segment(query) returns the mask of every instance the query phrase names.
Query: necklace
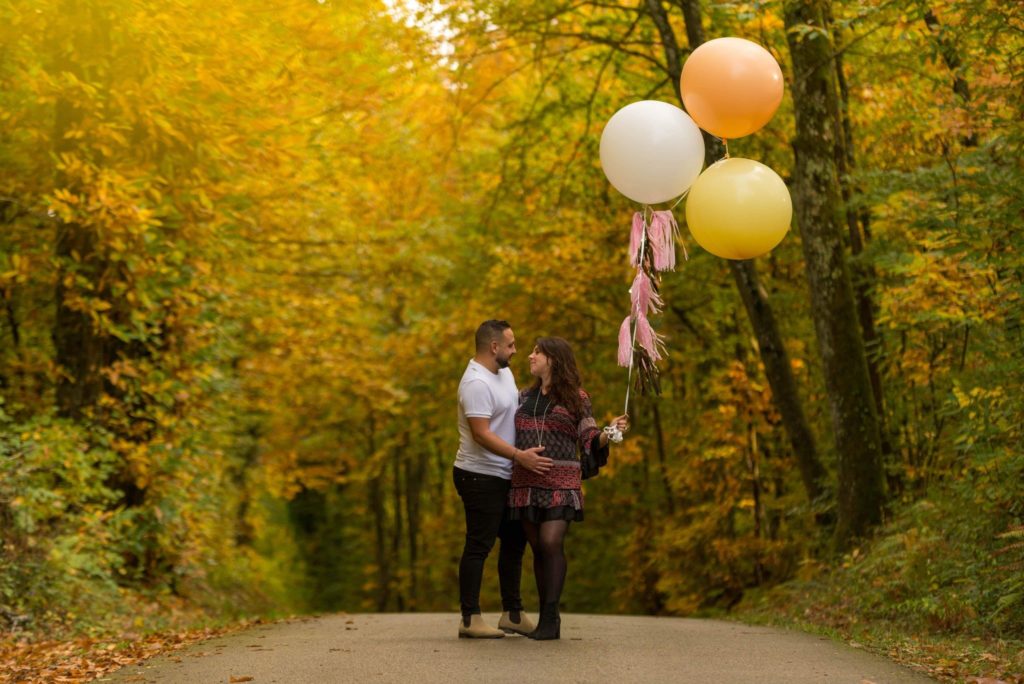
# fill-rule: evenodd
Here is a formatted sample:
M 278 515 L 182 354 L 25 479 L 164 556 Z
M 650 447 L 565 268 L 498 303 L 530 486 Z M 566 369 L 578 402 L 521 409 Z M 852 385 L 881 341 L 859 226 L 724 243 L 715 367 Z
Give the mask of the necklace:
M 541 423 L 541 427 L 538 433 L 538 439 L 539 443 L 538 446 L 543 447 L 543 441 L 546 425 L 546 415 L 551 403 L 550 398 L 546 404 Z M 542 394 L 542 388 L 538 387 L 537 396 L 535 402 L 533 417 L 536 418 L 540 398 Z

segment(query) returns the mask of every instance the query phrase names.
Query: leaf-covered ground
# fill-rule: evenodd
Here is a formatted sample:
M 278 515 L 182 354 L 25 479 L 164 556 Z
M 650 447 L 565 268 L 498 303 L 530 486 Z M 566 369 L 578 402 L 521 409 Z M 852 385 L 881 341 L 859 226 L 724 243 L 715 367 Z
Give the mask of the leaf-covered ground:
M 83 682 L 90 681 L 113 671 L 159 654 L 173 652 L 193 643 L 231 630 L 231 628 L 205 628 L 178 633 L 156 634 L 143 637 L 134 634 L 102 639 L 83 637 L 65 641 L 45 640 L 34 640 L 24 637 L 4 637 L 0 644 L 0 681 L 9 682 Z
M 91 629 L 92 635 L 78 635 L 36 631 L 28 631 L 0 634 L 0 683 L 23 684 L 62 682 L 89 682 L 121 668 L 158 655 L 171 654 L 197 642 L 262 623 L 264 619 L 246 619 L 210 624 L 210 620 L 190 611 L 161 615 L 162 628 L 156 631 L 141 629 L 134 625 L 130 628 Z

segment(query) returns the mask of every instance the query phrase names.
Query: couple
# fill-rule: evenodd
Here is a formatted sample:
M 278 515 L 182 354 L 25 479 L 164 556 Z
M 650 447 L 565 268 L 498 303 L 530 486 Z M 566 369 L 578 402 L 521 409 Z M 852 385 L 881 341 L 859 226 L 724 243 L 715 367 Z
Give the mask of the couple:
M 517 350 L 510 323 L 488 319 L 476 331 L 476 351 L 461 380 L 458 394 L 460 444 L 453 471 L 454 484 L 466 511 L 466 538 L 459 568 L 461 613 L 459 638 L 497 638 L 512 632 L 543 640 L 560 638 L 559 602 L 566 573 L 563 541 L 570 522 L 583 520 L 583 502 L 579 453 L 606 451 L 600 461 L 606 460 L 609 434 L 596 426 L 589 397 L 582 389 L 573 353 L 567 341 L 556 337 L 539 337 L 529 359 L 533 385 L 519 392 L 508 363 Z M 498 536 L 501 540 L 498 568 L 503 610 L 497 629 L 491 628 L 482 620 L 479 599 L 484 563 Z M 531 546 L 540 605 L 539 625 L 535 626 L 523 612 L 520 591 L 522 561 L 527 541 Z M 629 428 L 626 415 L 615 419 L 611 426 L 623 431 Z

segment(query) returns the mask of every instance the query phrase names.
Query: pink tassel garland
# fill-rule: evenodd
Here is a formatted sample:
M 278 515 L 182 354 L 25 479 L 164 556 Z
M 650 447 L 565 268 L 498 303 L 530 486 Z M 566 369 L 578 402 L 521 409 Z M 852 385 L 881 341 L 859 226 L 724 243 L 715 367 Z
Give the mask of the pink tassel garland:
M 655 314 L 660 313 L 664 304 L 660 296 L 654 289 L 653 284 L 648 276 L 643 271 L 639 271 L 630 289 L 630 291 L 634 312 L 641 311 L 647 314 Z
M 679 228 L 671 211 L 654 211 L 648 233 L 650 237 L 653 257 L 654 268 L 658 271 L 674 270 L 676 264 L 675 241 L 679 234 Z M 684 245 L 684 256 L 688 257 Z
M 618 365 L 622 367 L 629 367 L 631 362 L 632 356 L 631 316 L 627 316 L 620 327 L 618 345 Z
M 662 232 L 663 232 L 663 225 L 658 213 L 660 212 L 654 212 L 648 230 L 649 242 L 649 246 L 652 257 L 652 263 L 655 270 L 659 270 L 658 265 L 663 263 L 665 259 L 663 252 L 664 248 Z
M 657 362 L 663 358 L 664 346 L 661 337 L 655 332 L 647 319 L 646 315 L 642 311 L 638 313 L 636 323 L 637 327 L 636 336 L 636 340 L 638 345 L 647 351 L 652 362 Z
M 689 258 L 677 224 L 671 210 L 651 211 L 649 223 L 646 212 L 651 208 L 646 206 L 643 211 L 634 213 L 630 230 L 629 261 L 638 270 L 629 291 L 631 299 L 631 315 L 624 318 L 619 331 L 617 361 L 619 365 L 631 369 L 626 394 L 626 406 L 628 411 L 630 389 L 632 385 L 634 360 L 636 361 L 636 387 L 642 394 L 651 391 L 656 395 L 660 394 L 656 363 L 667 356 L 664 338 L 655 331 L 648 319 L 649 315 L 659 314 L 665 306 L 664 301 L 657 290 L 657 273 L 675 269 L 677 263 L 675 247 L 678 240 L 682 247 L 684 258 Z
M 635 212 L 633 217 L 632 226 L 630 234 L 630 262 L 632 266 L 637 266 L 639 258 L 639 252 L 645 227 L 643 214 L 640 212 Z

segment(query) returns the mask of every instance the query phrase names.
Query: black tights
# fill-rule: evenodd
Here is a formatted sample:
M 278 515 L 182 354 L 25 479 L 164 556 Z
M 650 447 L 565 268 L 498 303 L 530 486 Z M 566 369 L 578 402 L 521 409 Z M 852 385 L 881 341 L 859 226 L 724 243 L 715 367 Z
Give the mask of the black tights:
M 552 520 L 539 523 L 523 521 L 524 533 L 533 553 L 533 566 L 541 606 L 547 603 L 558 603 L 563 589 L 567 568 L 567 563 L 564 552 L 563 542 L 569 526 L 569 520 Z

